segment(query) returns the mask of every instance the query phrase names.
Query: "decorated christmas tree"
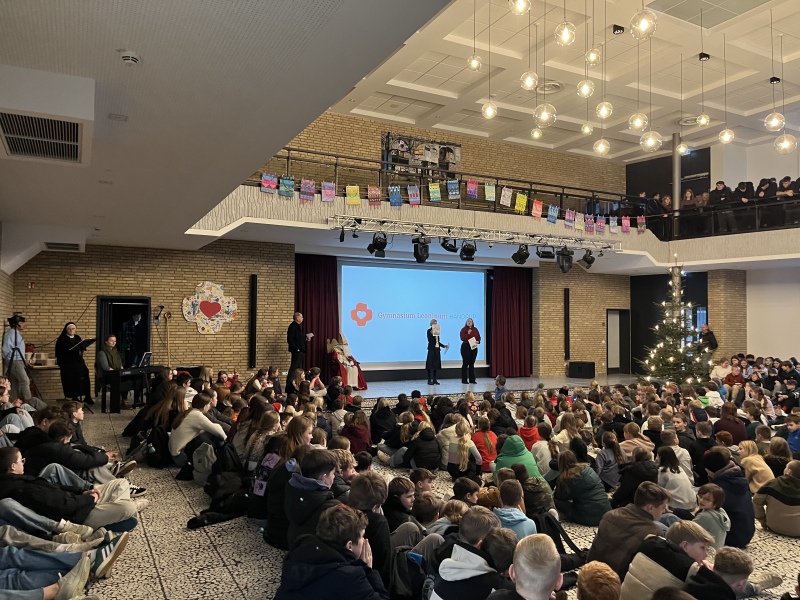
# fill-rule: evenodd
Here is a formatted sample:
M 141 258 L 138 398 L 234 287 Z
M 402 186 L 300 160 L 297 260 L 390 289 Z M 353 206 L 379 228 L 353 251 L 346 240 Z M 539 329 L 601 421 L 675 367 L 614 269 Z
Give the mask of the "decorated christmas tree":
M 654 347 L 646 349 L 647 357 L 642 364 L 645 382 L 655 380 L 662 382 L 673 381 L 679 385 L 694 385 L 707 380 L 710 366 L 710 351 L 700 342 L 699 329 L 692 325 L 692 306 L 683 302 L 683 292 L 681 284 L 681 269 L 674 266 L 671 270 L 670 288 L 667 300 L 661 303 L 663 312 L 661 322 L 654 326 L 657 341 Z

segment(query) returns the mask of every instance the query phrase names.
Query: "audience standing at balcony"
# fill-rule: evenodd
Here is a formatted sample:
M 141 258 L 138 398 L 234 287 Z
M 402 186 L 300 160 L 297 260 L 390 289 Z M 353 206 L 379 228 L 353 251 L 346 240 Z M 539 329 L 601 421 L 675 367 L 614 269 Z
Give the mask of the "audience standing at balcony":
M 711 206 L 716 207 L 729 206 L 732 202 L 732 190 L 722 181 L 717 181 L 715 189 L 711 191 L 709 199 Z M 737 230 L 734 214 L 731 210 L 719 210 L 716 215 L 718 228 L 720 232 L 733 232 Z

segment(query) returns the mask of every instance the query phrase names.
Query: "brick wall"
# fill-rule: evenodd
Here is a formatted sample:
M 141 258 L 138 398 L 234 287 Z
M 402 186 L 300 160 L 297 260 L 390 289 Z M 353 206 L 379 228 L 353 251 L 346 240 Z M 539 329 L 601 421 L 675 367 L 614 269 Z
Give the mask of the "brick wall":
M 746 271 L 740 270 L 713 270 L 708 272 L 708 320 L 710 329 L 714 332 L 719 345 L 713 356 L 717 360 L 725 356 L 729 357 L 740 352 L 747 352 L 747 312 Z
M 27 317 L 26 341 L 35 343 L 40 351 L 53 352 L 53 343 L 66 321 L 76 320 L 82 337 L 87 338 L 96 336 L 96 295 L 133 295 L 150 296 L 153 308 L 163 304 L 172 315 L 169 325 L 170 362 L 167 357 L 167 330 L 163 320 L 158 330 L 151 325 L 151 346 L 154 364 L 198 364 L 247 373 L 247 337 L 249 317 L 249 275 L 259 275 L 259 296 L 257 366 L 276 364 L 283 371 L 290 365 L 285 343 L 285 332 L 294 309 L 294 249 L 292 245 L 220 240 L 196 251 L 182 251 L 104 246 L 87 246 L 85 254 L 42 252 L 14 274 L 15 304 Z M 239 317 L 231 323 L 223 324 L 221 332 L 215 335 L 200 335 L 194 325 L 182 317 L 181 303 L 184 296 L 193 295 L 197 284 L 206 280 L 224 285 L 225 293 L 237 298 Z M 57 370 L 37 373 L 40 389 L 46 397 L 60 397 L 61 391 Z M 95 353 L 94 347 L 86 355 L 92 373 Z M 28 281 L 36 281 L 35 289 L 28 289 Z
M 565 375 L 566 371 L 564 352 L 564 315 L 563 288 L 570 288 L 570 359 L 574 361 L 590 361 L 595 363 L 597 375 L 606 373 L 606 309 L 630 309 L 630 278 L 626 275 L 610 275 L 588 272 L 577 266 L 573 267 L 567 274 L 562 274 L 553 262 L 542 262 L 539 269 L 534 269 L 533 284 L 533 376 Z

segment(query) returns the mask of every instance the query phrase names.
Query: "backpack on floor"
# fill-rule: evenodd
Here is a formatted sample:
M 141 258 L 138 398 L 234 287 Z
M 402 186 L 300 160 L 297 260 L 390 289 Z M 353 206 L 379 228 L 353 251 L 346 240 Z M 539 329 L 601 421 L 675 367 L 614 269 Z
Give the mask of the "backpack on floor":
M 165 428 L 158 426 L 151 429 L 147 439 L 146 452 L 145 458 L 148 466 L 160 469 L 168 467 L 173 464 L 169 448 L 169 434 Z
M 216 452 L 216 459 L 213 464 L 204 490 L 214 501 L 231 495 L 244 487 L 243 480 L 247 475 L 235 450 L 232 445 L 227 443 Z
M 559 521 L 553 517 L 552 513 L 546 512 L 529 517 L 536 523 L 537 533 L 543 533 L 548 535 L 553 540 L 560 555 L 562 564 L 561 569 L 562 572 L 570 571 L 584 565 L 588 554 L 588 550 L 579 548 L 569 536 Z M 571 549 L 571 553 L 566 551 Z
M 397 546 L 393 551 L 393 555 L 391 559 L 392 564 L 390 581 L 388 590 L 391 600 L 419 600 L 422 596 L 423 587 L 426 581 L 426 573 L 422 565 L 409 555 L 412 546 Z
M 194 452 L 192 456 L 193 471 L 192 474 L 194 483 L 200 486 L 205 486 L 212 471 L 212 468 L 217 458 L 216 453 L 212 445 L 207 443 L 202 443 Z

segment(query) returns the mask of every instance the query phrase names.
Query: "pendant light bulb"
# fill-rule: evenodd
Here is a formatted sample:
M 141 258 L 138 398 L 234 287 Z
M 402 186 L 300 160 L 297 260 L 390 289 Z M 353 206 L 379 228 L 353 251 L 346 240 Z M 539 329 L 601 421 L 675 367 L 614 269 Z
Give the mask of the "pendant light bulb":
M 677 146 L 675 150 L 679 155 L 684 156 L 689 154 L 690 152 L 688 145 L 682 142 Z
M 784 133 L 784 134 L 775 139 L 774 145 L 776 152 L 783 155 L 792 153 L 797 147 L 797 139 L 793 135 Z
M 785 123 L 785 119 L 783 115 L 779 112 L 775 112 L 768 114 L 764 121 L 766 130 L 774 132 L 779 131 L 784 127 Z
M 539 140 L 542 138 L 543 134 L 542 130 L 538 127 L 536 127 L 531 130 L 530 134 L 532 139 L 535 140 Z
M 595 89 L 595 85 L 593 81 L 588 79 L 580 81 L 577 85 L 577 91 L 578 95 L 582 98 L 588 98 L 592 96 Z
M 592 67 L 600 65 L 602 58 L 602 53 L 600 48 L 592 48 L 586 52 L 585 59 L 588 66 Z
M 645 113 L 636 113 L 630 117 L 629 122 L 629 128 L 635 131 L 644 131 L 647 127 L 649 122 L 648 117 Z
M 556 27 L 554 36 L 557 43 L 562 46 L 569 46 L 576 40 L 576 28 L 574 24 L 568 21 L 564 21 Z
M 485 119 L 490 119 L 494 118 L 497 114 L 497 105 L 491 100 L 483 104 L 481 111 Z
M 593 151 L 597 154 L 601 156 L 607 155 L 610 150 L 610 145 L 608 141 L 602 138 L 594 143 L 593 147 Z
M 472 71 L 480 71 L 482 64 L 482 60 L 480 56 L 476 54 L 474 54 L 468 58 L 467 63 L 468 68 Z
M 540 104 L 535 108 L 533 117 L 535 121 L 540 128 L 546 128 L 556 122 L 557 118 L 557 111 L 553 105 L 545 102 L 545 103 Z
M 732 129 L 727 129 L 722 130 L 719 135 L 719 139 L 722 144 L 727 144 L 731 143 L 734 139 L 735 135 Z
M 657 26 L 657 16 L 651 11 L 646 9 L 642 9 L 633 16 L 630 23 L 630 31 L 633 37 L 641 41 L 646 41 L 655 33 Z
M 696 118 L 696 124 L 700 127 L 705 127 L 709 125 L 711 121 L 710 115 L 703 113 Z
M 584 136 L 588 136 L 592 134 L 593 132 L 593 126 L 591 123 L 587 122 L 581 126 L 581 132 Z
M 531 7 L 531 0 L 509 0 L 509 9 L 513 14 L 518 16 L 522 16 L 526 14 L 530 11 Z
M 520 78 L 520 86 L 525 90 L 530 91 L 535 89 L 538 85 L 539 81 L 538 74 L 534 71 L 526 71 Z
M 611 103 L 607 101 L 605 101 L 598 104 L 596 109 L 596 113 L 599 118 L 604 119 L 610 117 L 613 111 L 613 107 Z
M 656 131 L 649 131 L 640 137 L 640 145 L 645 152 L 654 152 L 660 149 L 663 143 L 663 137 Z

